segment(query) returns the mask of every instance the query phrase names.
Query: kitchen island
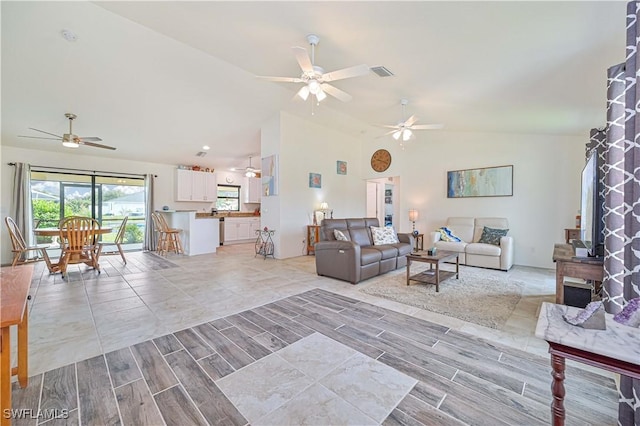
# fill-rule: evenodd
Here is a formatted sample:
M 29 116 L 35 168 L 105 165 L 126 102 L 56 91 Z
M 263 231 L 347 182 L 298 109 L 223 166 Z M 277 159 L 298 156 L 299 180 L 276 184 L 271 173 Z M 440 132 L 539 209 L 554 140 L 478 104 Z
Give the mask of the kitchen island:
M 156 212 L 164 214 L 170 227 L 183 230 L 180 235 L 185 255 L 191 256 L 211 253 L 215 253 L 219 243 L 219 219 L 215 216 L 196 214 L 196 210 L 160 210 Z

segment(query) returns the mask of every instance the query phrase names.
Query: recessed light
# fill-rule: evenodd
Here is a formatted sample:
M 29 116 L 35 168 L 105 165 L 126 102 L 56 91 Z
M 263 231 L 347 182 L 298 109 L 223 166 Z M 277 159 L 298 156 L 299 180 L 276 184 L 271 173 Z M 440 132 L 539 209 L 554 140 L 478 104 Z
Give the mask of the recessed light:
M 201 148 L 204 150 L 208 150 L 211 148 L 207 145 L 205 145 Z
M 63 29 L 61 32 L 62 37 L 66 40 L 70 42 L 75 42 L 77 39 L 78 38 L 76 34 L 71 30 L 67 29 Z

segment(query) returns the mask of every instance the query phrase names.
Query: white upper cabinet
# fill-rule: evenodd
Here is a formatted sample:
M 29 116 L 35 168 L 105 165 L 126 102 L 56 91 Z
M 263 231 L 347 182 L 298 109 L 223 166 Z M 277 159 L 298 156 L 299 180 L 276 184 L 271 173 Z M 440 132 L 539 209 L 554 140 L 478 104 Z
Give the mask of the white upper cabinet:
M 261 178 L 245 178 L 244 199 L 244 203 L 261 203 Z
M 217 182 L 215 173 L 188 170 L 176 169 L 176 201 L 187 201 L 206 202 L 211 203 L 217 201 Z

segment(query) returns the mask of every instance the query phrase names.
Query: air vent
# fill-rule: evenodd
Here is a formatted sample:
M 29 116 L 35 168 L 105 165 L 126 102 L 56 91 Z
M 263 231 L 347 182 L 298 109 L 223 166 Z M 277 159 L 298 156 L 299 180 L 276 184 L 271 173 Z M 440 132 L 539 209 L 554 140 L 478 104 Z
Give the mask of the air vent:
M 196 156 L 201 157 L 203 157 L 207 155 L 207 152 L 203 151 L 201 151 L 197 153 Z
M 370 69 L 380 77 L 386 77 L 393 76 L 394 74 L 384 66 L 375 66 L 377 67 L 373 67 Z

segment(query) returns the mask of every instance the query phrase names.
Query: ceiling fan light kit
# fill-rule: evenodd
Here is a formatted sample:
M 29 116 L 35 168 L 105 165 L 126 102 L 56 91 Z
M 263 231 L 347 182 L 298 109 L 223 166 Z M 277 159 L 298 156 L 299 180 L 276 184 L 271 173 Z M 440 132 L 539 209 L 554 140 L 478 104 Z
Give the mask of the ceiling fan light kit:
M 251 164 L 251 159 L 252 157 L 250 155 L 249 160 L 249 165 L 245 170 L 245 176 L 251 178 L 257 177 L 256 176 L 256 169 L 253 168 Z

